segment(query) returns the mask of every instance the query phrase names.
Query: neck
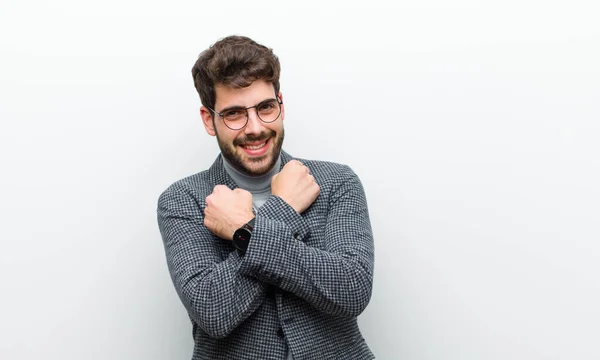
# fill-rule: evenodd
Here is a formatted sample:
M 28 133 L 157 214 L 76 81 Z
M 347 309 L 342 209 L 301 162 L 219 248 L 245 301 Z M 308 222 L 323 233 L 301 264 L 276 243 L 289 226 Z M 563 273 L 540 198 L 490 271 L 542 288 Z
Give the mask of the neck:
M 273 167 L 266 173 L 262 175 L 249 175 L 235 168 L 226 158 L 222 156 L 223 161 L 223 165 L 226 171 L 238 186 L 243 189 L 252 192 L 257 192 L 269 190 L 271 185 L 271 180 L 274 175 L 278 173 L 281 165 L 281 156 L 279 156 Z

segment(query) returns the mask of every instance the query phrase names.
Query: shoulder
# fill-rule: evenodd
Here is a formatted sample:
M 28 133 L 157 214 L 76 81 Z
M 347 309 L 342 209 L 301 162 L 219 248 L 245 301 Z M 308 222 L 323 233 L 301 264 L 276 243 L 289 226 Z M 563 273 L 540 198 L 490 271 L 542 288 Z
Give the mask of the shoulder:
M 209 173 L 209 170 L 205 170 L 200 172 L 186 177 L 174 182 L 163 191 L 166 192 L 204 192 L 209 190 L 209 188 L 211 192 L 214 186 Z
M 356 175 L 349 165 L 339 163 L 330 161 L 309 159 L 293 156 L 282 150 L 282 159 L 283 161 L 282 168 L 288 161 L 295 160 L 300 162 L 309 168 L 312 174 L 320 185 L 324 182 L 326 183 L 344 181 L 356 177 Z
M 294 159 L 299 161 L 309 168 L 313 173 L 317 173 L 323 176 L 329 177 L 333 177 L 353 172 L 349 165 L 330 161 L 319 160 L 315 160 L 299 158 Z
M 294 158 L 309 168 L 317 183 L 322 186 L 331 186 L 332 188 L 336 188 L 348 182 L 358 182 L 360 181 L 357 175 L 349 165 L 330 161 L 305 159 L 301 158 Z
M 206 197 L 212 192 L 214 185 L 212 185 L 208 170 L 203 171 L 176 181 L 166 188 L 160 195 L 158 199 L 158 209 L 177 208 L 184 207 L 190 209 L 198 209 L 202 208 Z
M 225 170 L 223 169 L 220 154 L 210 168 L 181 179 L 173 183 L 165 189 L 159 197 L 159 201 L 175 197 L 179 198 L 184 197 L 192 198 L 201 204 L 207 196 L 211 194 L 215 186 L 219 184 L 229 184 Z

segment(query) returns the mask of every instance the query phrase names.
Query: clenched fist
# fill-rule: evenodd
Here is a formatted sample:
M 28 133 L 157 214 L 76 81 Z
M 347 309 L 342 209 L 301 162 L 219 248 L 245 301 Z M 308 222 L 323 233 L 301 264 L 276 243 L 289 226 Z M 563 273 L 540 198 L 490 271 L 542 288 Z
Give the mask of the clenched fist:
M 245 190 L 237 188 L 233 191 L 224 185 L 216 185 L 211 195 L 206 198 L 206 207 L 204 211 L 204 225 L 214 234 L 223 239 L 232 240 L 234 232 L 254 217 L 252 209 L 252 197 L 251 193 Z
M 285 165 L 281 171 L 272 178 L 271 185 L 272 194 L 281 198 L 285 201 L 295 210 L 300 214 L 306 210 L 316 199 L 320 193 L 320 188 L 313 177 L 310 173 L 309 169 L 300 162 L 296 160 L 291 160 Z

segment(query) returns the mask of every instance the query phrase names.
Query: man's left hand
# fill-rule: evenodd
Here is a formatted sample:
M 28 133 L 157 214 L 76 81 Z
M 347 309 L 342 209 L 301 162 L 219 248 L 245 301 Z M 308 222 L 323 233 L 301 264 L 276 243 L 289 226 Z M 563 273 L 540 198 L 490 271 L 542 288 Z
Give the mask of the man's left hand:
M 206 198 L 206 207 L 204 211 L 204 225 L 214 234 L 223 239 L 232 240 L 234 232 L 253 218 L 254 216 L 252 209 L 252 196 L 250 192 L 239 188 L 232 190 L 224 185 L 217 185 L 213 190 L 212 194 Z

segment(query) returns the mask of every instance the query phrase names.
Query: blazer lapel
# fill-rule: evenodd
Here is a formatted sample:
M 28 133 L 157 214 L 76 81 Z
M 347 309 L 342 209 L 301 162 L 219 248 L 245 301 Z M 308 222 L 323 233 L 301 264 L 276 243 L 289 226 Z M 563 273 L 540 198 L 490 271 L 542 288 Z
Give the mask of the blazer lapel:
M 295 158 L 292 157 L 292 156 L 285 152 L 286 151 L 281 150 L 281 164 L 280 171 L 286 163 Z

